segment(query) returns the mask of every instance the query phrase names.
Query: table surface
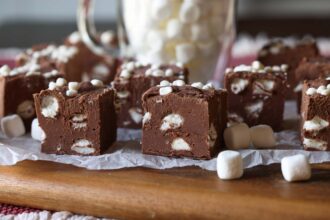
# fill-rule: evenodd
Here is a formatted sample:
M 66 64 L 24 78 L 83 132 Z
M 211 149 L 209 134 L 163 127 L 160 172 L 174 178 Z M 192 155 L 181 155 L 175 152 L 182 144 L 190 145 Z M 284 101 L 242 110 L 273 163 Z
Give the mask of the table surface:
M 179 219 L 278 219 L 329 219 L 330 213 L 330 164 L 313 165 L 313 175 L 311 181 L 296 183 L 287 183 L 282 177 L 279 164 L 265 167 L 258 167 L 246 170 L 243 179 L 231 181 L 223 181 L 217 178 L 216 172 L 206 171 L 195 167 L 160 170 L 141 168 L 125 169 L 113 171 L 92 171 L 67 165 L 41 161 L 24 161 L 14 166 L 0 167 L 0 202 L 51 210 L 65 210 L 81 214 L 123 219 L 168 219 L 175 216 Z

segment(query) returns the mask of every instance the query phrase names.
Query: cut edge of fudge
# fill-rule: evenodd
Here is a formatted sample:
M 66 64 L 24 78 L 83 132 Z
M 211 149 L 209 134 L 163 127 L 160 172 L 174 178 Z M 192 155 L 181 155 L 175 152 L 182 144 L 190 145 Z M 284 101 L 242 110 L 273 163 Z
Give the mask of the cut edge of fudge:
M 65 79 L 60 78 L 59 83 L 50 83 L 48 89 L 34 95 L 35 104 L 39 123 L 45 134 L 45 138 L 42 142 L 42 151 L 46 153 L 81 155 L 85 156 L 92 155 L 98 155 L 105 152 L 116 140 L 116 117 L 114 104 L 115 90 L 103 85 L 103 82 L 99 80 L 93 80 L 89 82 L 71 82 L 67 83 Z
M 227 101 L 227 91 L 221 89 L 217 90 L 210 84 L 194 83 L 190 85 L 186 85 L 183 80 L 177 80 L 172 83 L 163 80 L 158 86 L 151 88 L 144 93 L 143 98 L 143 106 L 145 113 L 143 119 L 142 146 L 142 152 L 146 154 L 174 157 L 191 157 L 195 159 L 211 159 L 224 146 L 223 133 L 227 123 L 226 107 Z M 174 100 L 179 103 L 173 104 Z
M 301 129 L 301 136 L 303 145 L 306 150 L 311 150 L 330 151 L 330 110 L 330 78 L 326 79 L 318 79 L 314 80 L 304 81 L 301 109 L 302 120 Z

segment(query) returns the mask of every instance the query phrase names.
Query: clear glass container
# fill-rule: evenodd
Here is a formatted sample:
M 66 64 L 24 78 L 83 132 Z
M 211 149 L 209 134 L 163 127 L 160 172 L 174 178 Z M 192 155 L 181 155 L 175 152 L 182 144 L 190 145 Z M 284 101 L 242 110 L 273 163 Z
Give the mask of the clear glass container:
M 190 81 L 198 81 L 205 82 L 211 80 L 215 80 L 220 81 L 223 72 L 226 67 L 235 35 L 235 0 L 118 0 L 119 5 L 118 30 L 120 45 L 120 55 L 126 57 L 133 57 L 144 63 L 160 64 L 173 63 L 181 63 L 189 67 L 190 71 Z M 103 49 L 97 41 L 94 35 L 95 31 L 91 15 L 91 0 L 81 0 L 78 12 L 78 20 L 79 28 L 85 42 L 95 50 L 102 51 Z

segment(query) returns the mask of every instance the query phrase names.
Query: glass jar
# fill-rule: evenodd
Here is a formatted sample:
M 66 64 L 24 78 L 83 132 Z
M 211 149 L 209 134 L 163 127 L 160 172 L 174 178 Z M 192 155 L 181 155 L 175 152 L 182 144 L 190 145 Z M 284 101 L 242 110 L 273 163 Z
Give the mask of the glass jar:
M 190 81 L 198 81 L 205 82 L 213 79 L 219 81 L 227 64 L 235 34 L 235 27 L 234 23 L 235 13 L 235 0 L 120 0 L 118 2 L 120 11 L 118 21 L 118 30 L 120 45 L 120 55 L 126 57 L 133 57 L 144 63 L 160 64 L 173 63 L 181 63 L 187 66 L 190 71 Z M 91 4 L 90 0 L 81 0 L 80 4 L 78 20 L 79 28 L 84 40 L 92 47 L 97 50 L 103 50 L 93 35 L 93 22 L 88 15 L 91 9 Z

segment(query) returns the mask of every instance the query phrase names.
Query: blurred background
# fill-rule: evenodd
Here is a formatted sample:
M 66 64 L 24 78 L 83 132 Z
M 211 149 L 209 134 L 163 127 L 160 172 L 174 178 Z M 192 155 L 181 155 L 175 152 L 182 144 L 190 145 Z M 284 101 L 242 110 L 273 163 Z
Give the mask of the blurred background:
M 265 33 L 269 36 L 302 36 L 308 34 L 325 37 L 330 36 L 330 0 L 238 0 L 237 15 L 237 30 L 238 34 L 246 33 L 253 36 L 257 35 L 261 32 Z M 28 47 L 35 43 L 46 42 L 59 42 L 67 35 L 76 29 L 76 25 L 75 21 L 77 0 L 0 0 L 0 47 Z M 103 30 L 114 28 L 116 15 L 116 0 L 97 0 L 95 15 L 98 29 Z

